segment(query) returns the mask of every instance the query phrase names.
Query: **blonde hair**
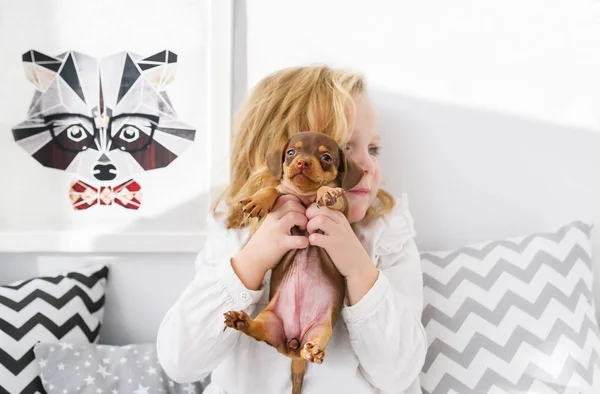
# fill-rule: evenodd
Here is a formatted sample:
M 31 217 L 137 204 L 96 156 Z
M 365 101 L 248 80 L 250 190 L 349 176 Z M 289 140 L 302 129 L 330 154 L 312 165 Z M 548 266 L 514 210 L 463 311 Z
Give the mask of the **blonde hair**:
M 274 73 L 261 80 L 253 89 L 234 119 L 231 159 L 231 182 L 215 203 L 214 210 L 224 197 L 228 209 L 227 228 L 240 228 L 248 225 L 241 210 L 240 201 L 254 193 L 264 186 L 275 185 L 276 181 L 267 168 L 266 159 L 274 147 L 280 147 L 285 144 L 289 137 L 301 131 L 317 131 L 329 135 L 341 145 L 347 140 L 350 128 L 354 121 L 355 113 L 354 98 L 365 92 L 365 84 L 362 75 L 346 70 L 336 69 L 321 65 L 287 68 Z M 375 205 L 370 208 L 364 220 L 390 211 L 394 205 L 393 197 L 380 188 Z

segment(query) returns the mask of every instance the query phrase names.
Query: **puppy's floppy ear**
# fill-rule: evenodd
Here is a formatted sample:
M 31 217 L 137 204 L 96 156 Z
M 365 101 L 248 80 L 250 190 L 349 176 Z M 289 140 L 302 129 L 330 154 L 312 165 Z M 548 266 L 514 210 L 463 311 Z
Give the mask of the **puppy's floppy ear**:
M 278 180 L 282 178 L 283 172 L 283 156 L 285 147 L 279 149 L 275 149 L 268 155 L 267 160 L 267 166 L 272 175 Z
M 338 169 L 340 184 L 341 188 L 347 191 L 351 189 L 359 183 L 364 175 L 364 171 L 360 168 L 356 162 L 346 156 L 342 149 L 340 147 L 339 151 L 340 159 L 340 164 Z

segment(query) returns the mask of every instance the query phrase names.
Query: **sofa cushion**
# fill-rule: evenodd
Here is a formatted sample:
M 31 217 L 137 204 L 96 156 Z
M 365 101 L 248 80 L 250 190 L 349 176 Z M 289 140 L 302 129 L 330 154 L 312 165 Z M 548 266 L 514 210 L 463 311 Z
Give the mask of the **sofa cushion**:
M 157 357 L 156 344 L 152 343 L 134 344 L 122 346 L 110 345 L 82 344 L 75 345 L 64 343 L 58 345 L 51 343 L 38 343 L 34 349 L 37 360 L 45 365 L 40 369 L 44 378 L 43 383 L 48 393 L 111 394 L 121 394 L 125 393 L 148 394 L 152 393 L 165 394 L 198 394 L 203 392 L 206 386 L 210 381 L 210 375 L 204 381 L 182 384 L 172 381 L 166 374 L 160 365 Z
M 424 308 L 422 320 L 428 336 L 429 348 L 420 379 L 424 394 L 462 393 L 600 393 L 600 338 L 592 292 L 593 279 L 591 260 L 591 224 L 575 221 L 553 232 L 537 233 L 524 237 L 489 241 L 442 252 L 425 252 L 421 254 L 424 279 Z
M 105 300 L 105 291 L 109 269 L 104 265 L 97 265 L 53 276 L 35 277 L 0 287 L 0 392 L 29 394 L 38 392 L 45 393 L 39 374 L 39 364 L 35 361 L 33 346 L 39 341 L 50 342 L 68 341 L 74 343 L 92 343 L 97 341 L 102 323 Z

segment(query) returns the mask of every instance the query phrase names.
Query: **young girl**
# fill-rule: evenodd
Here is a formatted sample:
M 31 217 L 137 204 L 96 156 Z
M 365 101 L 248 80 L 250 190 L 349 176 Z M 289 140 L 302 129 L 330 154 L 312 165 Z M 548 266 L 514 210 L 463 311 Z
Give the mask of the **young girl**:
M 422 307 L 422 279 L 419 254 L 413 238 L 415 234 L 406 195 L 394 198 L 380 188 L 381 175 L 377 157 L 380 144 L 375 113 L 367 95 L 362 77 L 347 71 L 315 66 L 285 69 L 265 78 L 256 86 L 236 120 L 232 157 L 232 182 L 209 219 L 208 238 L 196 261 L 196 276 L 167 313 L 159 329 L 157 344 L 159 359 L 163 368 L 172 379 L 179 382 L 194 382 L 210 375 L 211 381 L 204 394 L 274 394 L 291 393 L 290 359 L 280 354 L 274 348 L 232 329 L 225 329 L 223 313 L 230 310 L 243 310 L 253 317 L 267 305 L 270 271 L 290 249 L 304 248 L 311 244 L 325 248 L 346 281 L 347 299 L 326 350 L 323 364 L 308 363 L 303 386 L 303 394 L 326 393 L 420 393 L 419 374 L 425 358 L 427 343 L 424 329 L 420 322 Z M 365 174 L 359 184 L 347 193 L 351 209 L 348 220 L 340 213 L 314 204 L 306 208 L 294 197 L 283 195 L 259 226 L 245 223 L 238 202 L 271 181 L 265 160 L 272 147 L 283 145 L 291 135 L 306 130 L 322 132 L 332 136 L 363 169 Z M 310 237 L 291 236 L 289 229 L 295 225 L 308 229 Z

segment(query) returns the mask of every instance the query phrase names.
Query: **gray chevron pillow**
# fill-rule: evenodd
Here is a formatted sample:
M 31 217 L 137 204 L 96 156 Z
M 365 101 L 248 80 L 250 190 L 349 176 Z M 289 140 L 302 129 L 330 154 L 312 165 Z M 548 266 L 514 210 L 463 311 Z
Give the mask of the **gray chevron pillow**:
M 28 394 L 45 393 L 42 383 L 39 366 L 35 359 L 34 347 L 37 342 L 53 342 L 66 341 L 77 344 L 94 343 L 98 340 L 103 318 L 105 299 L 105 291 L 108 279 L 109 267 L 103 264 L 86 267 L 53 276 L 37 277 L 6 285 L 0 286 L 0 393 L 11 393 Z
M 592 294 L 591 237 L 592 225 L 578 221 L 569 224 L 552 233 L 537 233 L 525 237 L 485 242 L 445 252 L 422 253 L 425 301 L 422 320 L 428 336 L 429 348 L 421 376 L 423 394 L 462 393 L 529 393 L 534 394 L 581 393 L 600 393 L 600 337 Z

